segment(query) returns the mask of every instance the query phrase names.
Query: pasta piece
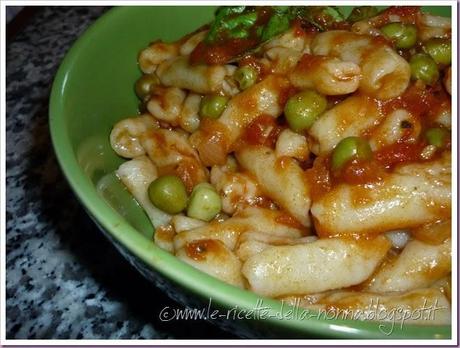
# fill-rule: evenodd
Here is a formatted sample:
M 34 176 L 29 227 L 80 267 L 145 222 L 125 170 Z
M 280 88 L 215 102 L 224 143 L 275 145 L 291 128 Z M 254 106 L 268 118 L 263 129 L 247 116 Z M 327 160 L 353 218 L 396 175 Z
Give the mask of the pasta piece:
M 197 228 L 206 225 L 206 222 L 196 219 L 181 215 L 176 215 L 172 218 L 171 223 L 177 233 L 179 233 Z
M 188 243 L 181 249 L 177 251 L 176 256 L 180 259 L 194 267 L 229 284 L 242 288 L 244 288 L 244 280 L 241 274 L 241 262 L 220 240 L 206 239 Z
M 341 95 L 355 92 L 358 88 L 360 83 L 361 71 L 358 65 L 352 62 L 345 62 L 333 57 L 320 56 L 304 55 L 293 71 L 289 75 L 290 82 L 296 87 L 302 89 L 309 88 L 313 88 L 326 95 Z
M 410 67 L 407 61 L 396 53 L 393 49 L 387 46 L 382 46 L 373 51 L 365 57 L 361 65 L 362 78 L 360 85 L 360 90 L 367 94 L 375 97 L 379 99 L 388 99 L 396 97 L 400 95 L 405 91 L 409 84 L 411 74 Z
M 302 30 L 298 30 L 298 28 L 291 28 L 279 36 L 276 36 L 263 45 L 263 50 L 266 51 L 272 48 L 277 47 L 288 48 L 296 51 L 305 53 L 309 53 L 310 49 L 310 45 L 314 35 L 313 33 L 308 33 Z
M 284 129 L 280 134 L 277 140 L 276 145 L 276 156 L 281 157 L 286 156 L 295 158 L 301 161 L 306 161 L 309 157 L 310 153 L 306 137 L 302 135 L 292 131 L 289 129 Z
M 281 237 L 270 235 L 265 233 L 257 232 L 247 232 L 242 234 L 238 242 L 238 246 L 235 252 L 238 257 L 244 262 L 250 257 L 257 254 L 266 249 L 273 246 L 282 245 L 293 245 L 304 244 L 313 242 L 317 240 L 317 236 L 310 236 L 299 238 L 285 237 Z
M 240 237 L 238 241 L 239 244 L 249 241 L 254 241 L 254 240 L 269 244 L 274 246 L 285 245 L 292 245 L 308 243 L 315 241 L 319 238 L 315 236 L 298 237 L 269 234 L 263 232 L 255 231 L 250 231 L 243 233 Z
M 218 65 L 206 66 L 208 65 L 191 65 L 188 60 L 188 57 L 183 57 L 181 56 L 164 62 L 158 66 L 156 73 L 163 85 L 169 87 L 176 87 L 189 90 L 201 94 L 206 94 L 217 93 L 222 90 L 222 85 L 228 71 L 224 66 Z
M 265 52 L 265 56 L 267 57 L 270 62 L 270 69 L 273 73 L 280 74 L 284 74 L 288 73 L 296 66 L 302 55 L 302 53 L 295 50 L 289 48 L 279 47 L 271 48 Z
M 186 136 L 176 131 L 164 129 L 158 129 L 147 134 L 143 140 L 142 144 L 151 160 L 159 169 L 161 173 L 171 173 L 181 178 L 190 193 L 194 186 L 201 182 L 207 181 L 207 169 L 201 164 L 196 152 L 190 145 Z
M 179 88 L 175 87 L 171 87 L 169 88 L 156 88 L 154 92 L 147 104 L 147 109 L 156 119 L 160 120 L 165 121 L 174 126 L 178 125 L 182 107 L 186 97 L 186 93 Z
M 445 127 L 450 129 L 452 126 L 452 116 L 451 109 L 450 105 L 446 105 L 446 106 L 440 109 L 435 115 L 435 122 L 436 122 Z
M 205 31 L 200 31 L 192 35 L 187 39 L 182 44 L 179 51 L 182 56 L 189 56 L 199 43 L 203 41 L 206 36 L 208 32 L 208 30 L 203 30 Z
M 318 318 L 326 318 L 381 321 L 386 322 L 392 322 L 388 326 L 384 325 L 379 326 L 381 330 L 385 333 L 391 334 L 395 323 L 427 325 L 449 325 L 451 321 L 450 304 L 444 295 L 439 289 L 418 289 L 406 293 L 384 294 L 376 294 L 363 292 L 343 291 L 333 292 L 329 294 L 307 295 L 300 297 L 291 296 L 282 298 L 283 302 L 294 306 L 319 311 Z
M 322 56 L 328 56 L 337 57 L 344 61 L 352 62 L 356 64 L 360 65 L 366 52 L 375 48 L 372 44 L 372 38 L 368 36 L 354 33 L 342 30 L 331 30 L 316 35 L 311 45 L 312 54 Z
M 271 247 L 271 245 L 267 243 L 256 240 L 247 240 L 249 241 L 242 242 L 238 247 L 235 252 L 235 253 L 239 258 L 242 262 L 244 262 L 252 256 L 258 254 L 266 249 Z
M 434 246 L 415 240 L 410 241 L 399 256 L 395 259 L 383 265 L 373 277 L 367 289 L 371 292 L 378 292 L 407 291 L 427 287 L 431 285 L 438 280 L 450 274 L 451 270 L 451 242 L 450 239 L 441 244 Z
M 202 122 L 199 130 L 192 135 L 190 141 L 199 152 L 201 160 L 206 166 L 210 166 L 218 164 L 224 164 L 228 153 L 232 151 L 232 147 L 235 141 L 240 138 L 247 126 L 258 117 L 262 115 L 267 115 L 273 117 L 277 117 L 281 115 L 285 101 L 283 96 L 288 92 L 290 85 L 285 77 L 270 74 L 267 78 L 245 90 L 230 100 L 225 110 L 219 119 L 214 121 Z
M 340 184 L 312 204 L 311 211 L 314 220 L 317 233 L 321 236 L 354 235 L 369 233 L 379 233 L 399 229 L 411 228 L 442 218 L 449 218 L 451 206 L 451 164 L 450 153 L 444 153 L 442 158 L 429 162 L 403 165 L 397 168 L 380 182 L 364 185 L 356 185 Z
M 199 128 L 200 122 L 199 112 L 201 100 L 201 96 L 193 93 L 190 93 L 185 100 L 179 116 L 179 124 L 181 128 L 190 133 L 194 132 Z
M 116 124 L 113 128 L 110 135 L 110 141 L 112 149 L 120 156 L 127 158 L 132 158 L 144 155 L 145 151 L 141 143 L 141 140 L 145 133 L 160 127 L 158 123 L 151 115 L 141 115 L 141 116 L 123 119 Z
M 232 214 L 244 207 L 248 206 L 261 204 L 267 201 L 258 186 L 257 182 L 248 175 L 243 173 L 227 172 L 223 172 L 221 168 L 217 166 L 213 166 L 210 178 L 212 183 L 222 198 L 222 210 L 228 214 Z
M 246 146 L 238 151 L 236 155 L 238 160 L 242 167 L 249 171 L 256 179 L 264 193 L 276 203 L 288 212 L 304 226 L 310 226 L 310 220 L 308 214 L 311 202 L 309 195 L 309 188 L 303 171 L 297 163 L 291 157 L 284 157 L 278 158 L 273 150 L 267 147 L 261 146 Z
M 338 31 L 328 31 L 317 35 L 312 43 L 312 50 L 315 55 L 328 55 L 339 58 L 343 61 L 348 61 L 357 64 L 361 67 L 361 72 L 362 76 L 360 84 L 360 89 L 367 94 L 380 99 L 388 99 L 396 97 L 402 94 L 408 86 L 410 81 L 410 68 L 408 62 L 400 56 L 391 48 L 385 45 L 369 36 L 356 34 L 351 32 L 336 30 Z
M 352 25 L 351 31 L 361 34 L 368 34 L 373 36 L 377 36 L 382 35 L 380 31 L 376 27 L 380 28 L 389 23 L 398 22 L 409 24 L 413 24 L 417 21 L 416 19 L 420 12 L 419 8 L 413 7 L 407 7 L 403 12 L 399 11 L 397 7 L 390 7 L 385 11 L 381 12 L 373 17 L 364 19 L 360 21 L 356 22 Z M 396 8 L 396 12 L 392 10 Z
M 415 143 L 418 139 L 421 132 L 421 126 L 420 119 L 412 115 L 406 110 L 402 109 L 398 109 L 389 114 L 385 119 L 371 134 L 369 142 L 374 151 L 381 148 L 395 143 L 404 138 L 404 141 L 408 143 Z
M 156 166 L 145 156 L 141 156 L 121 164 L 116 173 L 118 177 L 128 189 L 147 214 L 151 222 L 155 228 L 169 223 L 171 216 L 155 207 L 150 201 L 148 194 L 148 185 L 158 177 Z
M 188 242 L 203 239 L 214 239 L 219 240 L 225 244 L 230 250 L 234 250 L 240 236 L 247 232 L 259 232 L 268 234 L 279 237 L 298 238 L 307 233 L 301 226 L 297 226 L 293 221 L 286 217 L 285 213 L 278 211 L 254 207 L 249 207 L 234 215 L 234 216 L 222 222 L 213 221 L 202 227 L 180 233 L 175 238 L 174 242 L 176 250 L 181 248 Z
M 380 121 L 383 116 L 380 112 L 376 100 L 363 95 L 354 95 L 349 97 L 324 113 L 313 125 L 308 132 L 310 136 L 310 150 L 317 155 L 327 154 L 343 139 L 350 136 L 359 136 L 365 131 L 376 126 Z
M 139 65 L 142 71 L 146 74 L 150 74 L 154 73 L 158 65 L 167 60 L 171 59 L 175 57 L 179 54 L 179 43 L 165 43 L 161 41 L 157 41 L 149 45 L 150 46 L 140 52 L 138 59 Z
M 427 224 L 423 225 L 411 230 L 411 235 L 416 239 L 424 243 L 435 245 L 439 245 L 443 243 L 448 239 L 451 238 L 452 232 L 451 219 L 447 220 L 439 220 L 432 223 Z
M 432 38 L 451 38 L 451 20 L 450 18 L 420 13 L 417 23 L 418 25 L 418 30 L 417 35 L 419 40 L 426 41 Z
M 372 240 L 334 239 L 326 239 L 300 245 L 288 246 L 277 246 L 271 247 L 249 258 L 243 265 L 242 271 L 249 283 L 250 289 L 260 295 L 273 297 L 287 295 L 312 293 L 341 288 L 361 283 L 371 275 L 383 258 L 392 244 L 384 237 L 378 237 Z

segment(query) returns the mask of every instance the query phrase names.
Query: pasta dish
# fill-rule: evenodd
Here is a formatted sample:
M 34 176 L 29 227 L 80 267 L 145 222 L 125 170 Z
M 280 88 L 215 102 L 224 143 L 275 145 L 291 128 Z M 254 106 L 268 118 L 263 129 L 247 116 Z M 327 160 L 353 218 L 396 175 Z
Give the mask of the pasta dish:
M 117 175 L 147 214 L 155 228 L 154 243 L 194 267 L 229 284 L 252 291 L 259 295 L 312 309 L 387 310 L 400 308 L 410 312 L 433 304 L 440 308 L 432 317 L 412 316 L 405 322 L 445 325 L 450 323 L 451 228 L 451 19 L 425 13 L 418 7 L 389 7 L 381 11 L 371 6 L 355 7 L 347 17 L 334 6 L 275 6 L 269 7 L 234 6 L 218 8 L 212 22 L 172 43 L 159 40 L 151 43 L 139 53 L 138 62 L 142 75 L 134 86 L 140 101 L 139 113 L 115 123 L 110 135 L 112 150 L 127 160 L 117 169 Z

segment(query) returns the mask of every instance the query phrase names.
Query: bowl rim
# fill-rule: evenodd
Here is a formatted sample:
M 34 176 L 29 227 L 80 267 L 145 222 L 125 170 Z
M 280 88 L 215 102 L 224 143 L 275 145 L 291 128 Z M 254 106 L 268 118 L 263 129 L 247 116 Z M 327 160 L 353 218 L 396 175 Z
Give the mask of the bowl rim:
M 49 125 L 53 147 L 60 167 L 78 200 L 97 223 L 127 250 L 163 276 L 200 297 L 211 298 L 214 304 L 224 308 L 235 306 L 243 310 L 252 311 L 260 299 L 269 307 L 268 318 L 254 320 L 267 320 L 270 324 L 305 335 L 314 334 L 332 338 L 405 339 L 409 338 L 418 339 L 451 339 L 451 325 L 438 326 L 430 325 L 423 326 L 406 324 L 402 330 L 393 332 L 392 336 L 386 336 L 380 329 L 380 322 L 337 319 L 308 318 L 280 319 L 280 314 L 286 315 L 286 308 L 294 308 L 289 306 L 282 306 L 280 301 L 259 296 L 251 291 L 234 287 L 204 273 L 181 261 L 173 255 L 159 248 L 153 243 L 146 243 L 146 238 L 129 224 L 98 195 L 95 188 L 78 163 L 66 126 L 64 115 L 64 102 L 69 76 L 77 65 L 79 55 L 102 27 L 107 26 L 128 14 L 125 6 L 110 9 L 89 26 L 74 43 L 66 54 L 60 65 L 53 82 L 49 105 Z

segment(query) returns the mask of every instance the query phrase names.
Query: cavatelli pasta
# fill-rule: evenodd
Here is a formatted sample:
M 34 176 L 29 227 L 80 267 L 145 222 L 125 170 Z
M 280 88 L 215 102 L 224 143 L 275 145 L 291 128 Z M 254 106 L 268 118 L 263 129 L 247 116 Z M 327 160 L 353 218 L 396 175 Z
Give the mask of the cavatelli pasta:
M 155 228 L 154 243 L 197 269 L 237 287 L 312 310 L 355 311 L 360 315 L 343 319 L 378 320 L 367 315 L 374 309 L 414 311 L 435 303 L 442 308 L 435 318 L 395 319 L 418 324 L 450 324 L 451 230 L 452 190 L 451 186 L 452 106 L 451 27 L 451 19 L 425 13 L 417 7 L 392 6 L 381 11 L 371 9 L 372 18 L 330 16 L 337 9 L 330 7 L 264 7 L 242 6 L 216 12 L 219 19 L 172 43 L 155 41 L 139 53 L 138 61 L 143 77 L 135 84 L 141 103 L 141 116 L 125 118 L 114 125 L 109 141 L 116 154 L 129 160 L 115 172 L 147 214 Z

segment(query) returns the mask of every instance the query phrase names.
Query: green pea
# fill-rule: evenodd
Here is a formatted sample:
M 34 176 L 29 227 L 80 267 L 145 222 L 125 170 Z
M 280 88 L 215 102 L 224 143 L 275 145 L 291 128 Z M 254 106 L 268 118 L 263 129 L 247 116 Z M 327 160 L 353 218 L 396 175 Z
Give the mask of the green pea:
M 350 160 L 353 159 L 366 160 L 372 158 L 372 151 L 369 144 L 365 139 L 359 137 L 355 137 L 351 136 L 343 139 L 338 143 L 333 151 L 332 156 L 332 169 L 337 170 L 339 169 Z
M 153 87 L 159 84 L 159 80 L 157 76 L 155 75 L 143 75 L 136 81 L 135 86 L 135 92 L 139 99 L 144 100 L 145 98 L 146 97 L 150 95 L 153 90 Z
M 410 61 L 411 75 L 413 79 L 417 80 L 421 80 L 430 85 L 435 83 L 439 77 L 439 73 L 437 65 L 435 61 L 427 54 L 419 53 L 411 57 Z
M 216 95 L 210 95 L 204 97 L 201 102 L 200 107 L 200 116 L 215 119 L 219 118 L 222 113 L 225 109 L 227 105 L 228 99 L 227 97 Z
M 250 66 L 243 66 L 239 68 L 235 71 L 234 77 L 236 81 L 237 81 L 240 88 L 240 89 L 244 90 L 248 88 L 254 84 L 257 80 L 258 76 L 258 74 L 257 70 Z
M 433 145 L 439 148 L 442 148 L 445 144 L 448 136 L 448 132 L 446 129 L 440 128 L 431 128 L 426 131 L 425 135 L 427 140 L 430 145 Z
M 189 203 L 187 209 L 187 215 L 190 217 L 206 221 L 212 220 L 221 210 L 222 206 L 221 199 L 219 195 L 216 191 L 214 187 L 208 183 L 202 183 L 195 186 L 190 197 Z
M 176 214 L 184 210 L 187 204 L 187 195 L 185 186 L 181 179 L 173 175 L 166 175 L 158 178 L 149 185 L 148 192 L 149 197 L 153 205 L 165 212 L 171 214 Z
M 425 43 L 424 46 L 425 51 L 431 56 L 436 63 L 441 64 L 447 65 L 451 63 L 451 42 L 448 40 L 437 38 L 432 38 Z
M 284 109 L 284 114 L 289 125 L 292 130 L 297 132 L 301 132 L 311 127 L 318 118 L 325 110 L 327 105 L 327 101 L 325 97 L 312 90 L 306 90 L 289 98 Z
M 390 23 L 384 26 L 380 29 L 384 36 L 393 41 L 396 48 L 401 49 L 405 49 L 413 47 L 417 41 L 417 29 L 415 25 L 409 24 L 405 24 L 397 22 L 393 22 L 395 23 Z

